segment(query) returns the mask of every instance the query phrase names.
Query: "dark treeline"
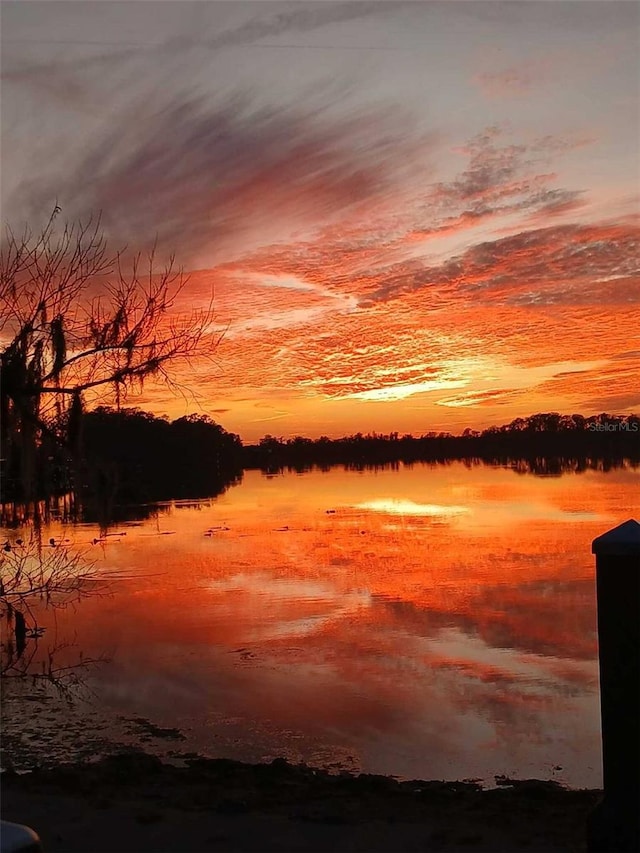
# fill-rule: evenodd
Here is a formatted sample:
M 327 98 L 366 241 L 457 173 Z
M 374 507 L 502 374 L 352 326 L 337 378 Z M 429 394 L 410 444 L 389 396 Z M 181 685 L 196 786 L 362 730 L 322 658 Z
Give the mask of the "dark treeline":
M 115 508 L 127 505 L 172 499 L 204 497 L 218 494 L 242 478 L 242 444 L 238 436 L 230 433 L 205 415 L 190 415 L 173 421 L 136 409 L 116 409 L 100 407 L 83 415 L 81 423 L 81 456 L 79 462 L 52 443 L 44 441 L 38 451 L 36 462 L 38 499 L 49 499 L 74 491 L 81 504 L 84 520 L 93 520 L 103 516 L 120 517 Z M 14 460 L 15 472 L 5 465 L 2 493 L 3 502 L 20 502 L 21 497 L 18 460 Z
M 304 471 L 316 467 L 325 469 L 335 464 L 359 470 L 402 463 L 427 462 L 442 463 L 458 460 L 474 463 L 506 464 L 518 471 L 547 475 L 556 475 L 569 470 L 579 471 L 591 468 L 606 470 L 628 463 L 634 466 L 640 464 L 640 417 L 602 414 L 590 416 L 544 413 L 516 419 L 509 424 L 480 431 L 466 429 L 460 436 L 444 432 L 429 432 L 418 437 L 393 433 L 387 435 L 359 433 L 338 439 L 298 437 L 286 440 L 267 435 L 258 444 L 244 447 L 244 467 L 274 472 L 286 469 Z
M 482 463 L 507 465 L 519 472 L 554 476 L 566 471 L 607 470 L 625 465 L 640 466 L 640 416 L 537 414 L 479 432 L 468 428 L 460 435 L 433 431 L 420 436 L 392 434 L 357 434 L 337 439 L 277 438 L 267 435 L 256 445 L 243 446 L 239 437 L 203 415 L 191 415 L 173 421 L 136 409 L 98 408 L 81 416 L 80 458 L 67 453 L 52 441 L 43 440 L 34 459 L 38 501 L 48 501 L 53 509 L 91 521 L 105 522 L 140 517 L 138 509 L 131 515 L 132 506 L 166 500 L 215 496 L 241 480 L 243 469 L 257 468 L 271 474 L 286 470 L 304 471 L 338 465 L 357 470 L 425 462 L 448 464 L 459 459 L 469 465 Z M 17 511 L 21 501 L 20 460 L 14 456 L 3 460 L 1 485 L 4 524 Z M 71 505 L 57 508 L 62 495 L 65 501 L 72 494 Z
M 84 458 L 88 472 L 110 481 L 117 492 L 117 503 L 202 497 L 220 493 L 226 487 L 242 477 L 242 445 L 239 436 L 226 431 L 206 415 L 189 415 L 173 421 L 135 409 L 114 410 L 102 407 L 84 415 L 83 442 Z

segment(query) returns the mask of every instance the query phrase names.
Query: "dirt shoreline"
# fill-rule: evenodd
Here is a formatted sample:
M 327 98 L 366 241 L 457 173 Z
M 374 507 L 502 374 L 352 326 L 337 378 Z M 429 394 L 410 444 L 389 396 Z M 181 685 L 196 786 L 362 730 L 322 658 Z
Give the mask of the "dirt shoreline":
M 519 850 L 572 853 L 585 850 L 585 820 L 602 794 L 596 790 L 569 791 L 555 782 L 499 780 L 499 788 L 484 790 L 475 782 L 398 781 L 390 777 L 342 773 L 338 775 L 277 759 L 270 764 L 246 764 L 237 761 L 184 755 L 184 768 L 162 762 L 158 757 L 139 751 L 128 751 L 93 763 L 69 764 L 24 774 L 2 773 L 2 818 L 31 825 L 41 835 L 46 853 L 199 853 L 206 851 L 318 851 L 497 851 Z

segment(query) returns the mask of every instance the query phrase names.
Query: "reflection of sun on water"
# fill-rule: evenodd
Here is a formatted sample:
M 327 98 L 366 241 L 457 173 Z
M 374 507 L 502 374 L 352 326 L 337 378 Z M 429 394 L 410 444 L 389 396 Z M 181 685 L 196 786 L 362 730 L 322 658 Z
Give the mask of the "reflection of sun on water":
M 436 516 L 457 515 L 470 512 L 469 508 L 464 506 L 432 504 L 421 504 L 408 500 L 396 499 L 392 498 L 388 499 L 382 498 L 356 504 L 355 508 L 402 515 L 427 516 Z
M 545 761 L 562 763 L 565 781 L 573 786 L 600 785 L 596 618 L 591 540 L 617 521 L 621 505 L 632 515 L 638 511 L 637 473 L 630 470 L 557 477 L 524 477 L 509 469 L 454 463 L 447 466 L 423 465 L 359 473 L 338 468 L 266 479 L 259 471 L 246 471 L 242 485 L 203 505 L 169 504 L 167 511 L 93 550 L 99 570 L 131 576 L 108 599 L 88 598 L 72 613 L 58 615 L 58 639 L 72 638 L 87 657 L 107 653 L 113 661 L 93 673 L 92 688 L 119 714 L 142 717 L 189 732 L 189 748 L 248 760 L 289 753 L 290 732 L 295 732 L 296 759 L 311 761 L 317 753 L 307 738 L 329 751 L 347 749 L 367 772 L 389 772 L 408 778 L 459 778 L 468 774 L 488 779 L 500 772 L 546 777 Z M 92 541 L 98 529 L 84 525 L 72 531 L 78 545 Z M 69 530 L 55 524 L 45 528 L 44 538 L 65 536 Z M 231 740 L 225 720 L 236 719 Z

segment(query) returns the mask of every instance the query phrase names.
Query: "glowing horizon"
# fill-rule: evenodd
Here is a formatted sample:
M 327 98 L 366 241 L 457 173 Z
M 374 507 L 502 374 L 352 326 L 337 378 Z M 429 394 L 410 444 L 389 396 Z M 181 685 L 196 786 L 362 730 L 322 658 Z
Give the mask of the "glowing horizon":
M 174 252 L 191 276 L 178 314 L 215 293 L 217 322 L 210 335 L 224 333 L 213 366 L 204 360 L 178 367 L 176 378 L 194 393 L 186 399 L 152 384 L 125 402 L 171 417 L 203 411 L 250 443 L 267 433 L 289 437 L 483 428 L 541 411 L 629 413 L 640 410 L 638 304 L 640 300 L 640 124 L 637 64 L 638 6 L 624 3 L 392 3 L 204 4 L 181 0 L 170 3 L 114 4 L 97 0 L 79 21 L 74 3 L 3 3 L 2 68 L 3 206 L 19 224 L 59 205 L 70 220 L 100 209 L 111 244 L 147 248 L 157 236 L 162 251 Z

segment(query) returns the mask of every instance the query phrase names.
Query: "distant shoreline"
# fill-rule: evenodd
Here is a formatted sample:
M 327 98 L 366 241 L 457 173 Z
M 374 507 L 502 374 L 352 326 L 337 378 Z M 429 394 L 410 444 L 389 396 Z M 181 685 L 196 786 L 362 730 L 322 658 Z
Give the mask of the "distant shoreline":
M 468 465 L 479 463 L 510 466 L 517 472 L 553 477 L 564 473 L 640 466 L 640 416 L 537 414 L 479 432 L 468 428 L 460 436 L 438 431 L 418 435 L 359 433 L 338 438 L 279 438 L 266 434 L 258 444 L 244 444 L 238 435 L 231 433 L 205 415 L 190 415 L 172 422 L 137 409 L 98 408 L 83 415 L 81 452 L 75 457 L 67 449 L 42 442 L 34 460 L 34 482 L 26 489 L 22 480 L 19 455 L 0 459 L 1 507 L 58 499 L 70 494 L 68 514 L 81 513 L 106 523 L 117 507 L 183 498 L 212 497 L 239 483 L 245 470 L 259 469 L 272 474 L 288 469 L 299 472 L 341 465 L 352 470 L 424 463 L 447 464 L 456 460 Z M 16 525 L 17 516 L 8 522 Z
M 459 435 L 433 431 L 417 436 L 393 432 L 388 434 L 360 433 L 335 439 L 324 437 L 313 439 L 298 437 L 288 439 L 266 436 L 257 444 L 242 446 L 243 468 L 285 468 L 303 469 L 312 465 L 319 467 L 340 464 L 350 466 L 384 465 L 403 463 L 463 461 L 467 463 L 511 464 L 521 462 L 523 473 L 559 474 L 564 470 L 585 470 L 597 463 L 612 467 L 626 460 L 633 466 L 640 465 L 640 417 L 634 415 L 620 416 L 601 414 L 586 418 L 580 415 L 563 416 L 557 413 L 546 413 L 518 419 L 500 427 L 492 427 L 481 432 L 467 428 Z

